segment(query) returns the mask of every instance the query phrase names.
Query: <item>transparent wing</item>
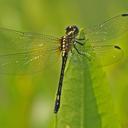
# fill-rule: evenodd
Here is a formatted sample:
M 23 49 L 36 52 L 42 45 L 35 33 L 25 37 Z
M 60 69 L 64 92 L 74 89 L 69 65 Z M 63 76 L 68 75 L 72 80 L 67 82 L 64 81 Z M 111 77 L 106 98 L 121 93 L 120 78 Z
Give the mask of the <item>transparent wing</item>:
M 107 20 L 101 24 L 94 26 L 91 28 L 85 29 L 85 34 L 86 38 L 88 41 L 89 42 L 94 43 L 98 44 L 96 43 L 100 43 L 104 44 L 102 43 L 106 42 L 108 43 L 108 41 L 113 40 L 114 40 L 120 36 L 124 33 L 128 32 L 128 14 L 120 14 L 122 15 L 118 15 Z
M 119 46 L 115 45 L 102 45 L 98 46 L 94 45 L 95 46 L 87 46 L 86 49 L 86 54 L 89 60 L 92 61 L 96 61 L 98 64 L 98 66 L 107 66 L 115 63 L 120 61 L 121 57 L 122 59 L 124 54 L 123 51 Z
M 103 23 L 93 27 L 85 30 L 86 41 L 85 46 L 87 54 L 91 59 L 92 60 L 96 61 L 100 61 L 100 64 L 103 66 L 112 64 L 119 61 L 123 56 L 123 51 L 121 47 L 120 47 L 118 43 L 119 43 L 117 39 L 118 39 L 119 35 L 120 36 L 124 33 L 128 32 L 128 14 L 124 14 L 120 15 L 113 17 L 109 19 Z
M 48 59 L 46 60 L 47 56 L 48 57 L 54 56 L 55 58 L 52 59 L 56 59 L 57 54 L 56 52 L 59 46 L 59 38 L 54 37 L 41 34 L 33 33 L 26 33 L 20 32 L 13 30 L 2 28 L 0 28 L 0 73 L 11 74 L 13 73 L 16 74 L 28 73 L 33 72 L 40 71 L 44 64 L 46 64 Z

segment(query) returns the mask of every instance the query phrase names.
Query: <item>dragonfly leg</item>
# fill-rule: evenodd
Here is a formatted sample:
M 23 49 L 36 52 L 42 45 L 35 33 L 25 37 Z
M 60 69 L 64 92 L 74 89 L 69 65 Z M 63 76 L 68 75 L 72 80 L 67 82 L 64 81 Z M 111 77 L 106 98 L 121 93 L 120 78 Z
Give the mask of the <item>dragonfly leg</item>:
M 74 47 L 78 54 L 79 54 L 86 57 L 89 61 L 93 60 L 91 59 L 91 55 L 88 53 L 83 52 L 85 53 L 83 53 L 78 50 L 75 44 L 74 43 Z
M 74 43 L 74 47 L 78 54 L 82 55 L 86 55 L 84 53 L 80 52 L 77 48 L 75 44 Z
M 85 44 L 76 40 L 75 42 L 82 46 Z

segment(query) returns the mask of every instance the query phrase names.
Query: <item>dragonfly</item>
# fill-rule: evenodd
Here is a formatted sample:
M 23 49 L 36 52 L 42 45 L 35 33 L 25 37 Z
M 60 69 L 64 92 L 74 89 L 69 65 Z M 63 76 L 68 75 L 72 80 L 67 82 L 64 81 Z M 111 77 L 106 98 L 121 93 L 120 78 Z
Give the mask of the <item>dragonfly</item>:
M 93 61 L 100 59 L 101 61 L 103 66 L 106 65 L 114 63 L 121 59 L 123 51 L 123 49 L 118 45 L 118 41 L 114 40 L 119 38 L 118 37 L 124 33 L 128 32 L 128 14 L 126 13 L 124 14 L 120 14 L 115 16 L 108 19 L 104 22 L 100 24 L 87 28 L 84 29 L 84 32 L 85 38 L 79 38 L 78 36 L 80 32 L 79 28 L 75 25 L 73 25 L 66 27 L 65 31 L 65 35 L 60 37 L 55 37 L 55 36 L 36 33 L 26 32 L 22 32 L 5 28 L 0 28 L 0 72 L 4 74 L 19 73 L 19 74 L 26 71 L 26 69 L 31 72 L 40 70 L 41 65 L 42 67 L 42 63 L 44 60 L 44 56 L 48 53 L 55 54 L 58 50 L 61 56 L 61 63 L 60 76 L 58 82 L 58 87 L 56 95 L 55 103 L 54 108 L 54 113 L 57 114 L 59 110 L 60 106 L 61 97 L 62 91 L 63 81 L 65 73 L 65 69 L 69 54 L 73 52 L 73 50 L 81 56 L 83 56 L 88 59 L 86 60 Z M 79 50 L 78 46 L 79 46 L 85 49 L 84 52 Z

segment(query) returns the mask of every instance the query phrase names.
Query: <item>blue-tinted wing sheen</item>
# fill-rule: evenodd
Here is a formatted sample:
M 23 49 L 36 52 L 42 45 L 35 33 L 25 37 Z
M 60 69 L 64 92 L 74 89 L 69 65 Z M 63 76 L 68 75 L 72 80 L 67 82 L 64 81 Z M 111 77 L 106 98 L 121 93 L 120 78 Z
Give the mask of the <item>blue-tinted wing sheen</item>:
M 33 33 L 21 32 L 13 30 L 2 28 L 0 28 L 0 73 L 15 74 L 21 74 L 25 72 L 27 73 L 31 72 L 40 71 L 46 61 L 46 57 L 53 56 L 55 57 L 57 55 L 55 55 L 59 45 L 59 38 L 54 37 L 41 34 Z M 53 58 L 55 59 L 57 58 Z

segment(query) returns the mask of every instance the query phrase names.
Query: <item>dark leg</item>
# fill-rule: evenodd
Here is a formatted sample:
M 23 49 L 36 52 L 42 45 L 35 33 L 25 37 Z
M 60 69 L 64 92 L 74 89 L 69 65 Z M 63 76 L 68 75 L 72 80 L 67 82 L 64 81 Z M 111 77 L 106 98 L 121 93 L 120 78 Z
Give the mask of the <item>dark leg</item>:
M 78 54 L 86 56 L 85 55 L 85 54 L 80 52 L 77 48 L 75 44 L 74 47 Z
M 81 45 L 82 46 L 85 44 L 83 43 L 82 43 L 76 40 L 75 42 Z
M 83 43 L 82 43 L 76 40 L 75 42 L 78 44 L 80 44 L 82 46 L 85 44 Z
M 91 61 L 91 57 L 90 54 L 84 53 L 86 52 L 82 53 L 77 49 L 77 48 L 75 44 L 74 43 L 74 47 L 78 54 L 82 55 L 86 57 L 87 57 L 88 60 Z
M 78 39 L 77 39 L 74 41 L 82 46 L 86 43 L 79 42 L 85 40 L 85 38 L 80 38 Z

